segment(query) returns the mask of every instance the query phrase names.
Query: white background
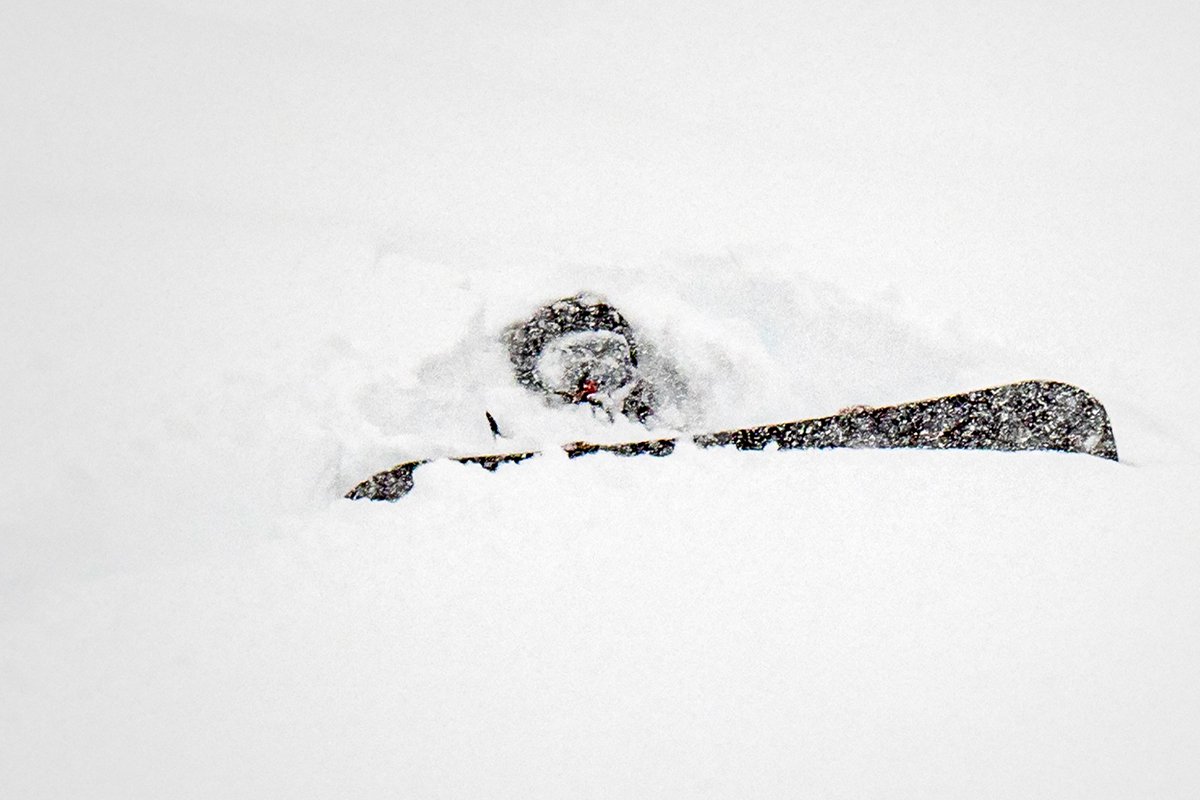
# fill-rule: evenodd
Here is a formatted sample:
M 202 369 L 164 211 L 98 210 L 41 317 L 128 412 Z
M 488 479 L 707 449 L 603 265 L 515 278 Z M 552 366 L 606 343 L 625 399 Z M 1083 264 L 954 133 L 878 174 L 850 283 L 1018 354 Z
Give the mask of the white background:
M 1195 796 L 1197 727 L 1196 457 L 1198 172 L 1200 13 L 1194 3 L 565 3 L 51 2 L 7 8 L 0 40 L 0 551 L 3 610 L 0 793 L 13 796 L 768 796 Z M 383 509 L 339 502 L 346 484 L 404 457 L 471 446 L 482 397 L 519 429 L 590 422 L 548 422 L 487 372 L 489 332 L 532 304 L 578 288 L 600 288 L 676 344 L 711 392 L 710 418 L 730 424 L 830 412 L 832 403 L 891 402 L 1029 376 L 1065 379 L 1094 391 L 1112 410 L 1124 467 L 1043 457 L 878 453 L 681 457 L 651 464 L 533 465 L 493 476 L 432 469 L 425 492 Z

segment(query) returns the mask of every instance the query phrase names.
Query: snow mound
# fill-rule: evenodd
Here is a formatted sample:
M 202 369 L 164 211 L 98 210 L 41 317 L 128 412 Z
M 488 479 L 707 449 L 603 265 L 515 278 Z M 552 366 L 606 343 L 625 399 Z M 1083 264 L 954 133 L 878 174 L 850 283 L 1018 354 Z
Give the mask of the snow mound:
M 396 505 L 342 501 L 342 492 L 372 472 L 410 458 L 495 450 L 483 411 L 500 419 L 514 449 L 576 440 L 644 438 L 646 430 L 622 418 L 611 424 L 579 407 L 549 407 L 514 382 L 498 333 L 540 303 L 584 288 L 603 293 L 631 319 L 651 352 L 688 384 L 688 431 L 823 415 L 847 404 L 905 401 L 1024 377 L 1019 357 L 824 284 L 785 264 L 744 266 L 719 259 L 666 259 L 651 264 L 529 267 L 518 272 L 459 268 L 341 247 L 321 251 L 281 300 L 269 275 L 255 283 L 216 274 L 197 280 L 204 329 L 163 327 L 161 336 L 196 356 L 169 366 L 131 353 L 130 385 L 105 384 L 96 426 L 70 423 L 44 441 L 70 447 L 71 504 L 34 493 L 9 508 L 4 626 L 0 784 L 19 796 L 86 793 L 92 796 L 331 795 L 561 796 L 583 792 L 779 796 L 802 784 L 815 793 L 885 794 L 899 784 L 922 796 L 995 785 L 1058 796 L 1139 793 L 1150 770 L 1167 796 L 1188 782 L 1199 697 L 1194 686 L 1197 543 L 1187 522 L 1196 454 L 1171 444 L 1136 402 L 1112 406 L 1125 464 L 1055 453 L 678 451 L 667 459 L 545 457 L 491 473 L 446 461 L 424 466 L 416 489 Z M 74 376 L 47 369 L 46 387 Z

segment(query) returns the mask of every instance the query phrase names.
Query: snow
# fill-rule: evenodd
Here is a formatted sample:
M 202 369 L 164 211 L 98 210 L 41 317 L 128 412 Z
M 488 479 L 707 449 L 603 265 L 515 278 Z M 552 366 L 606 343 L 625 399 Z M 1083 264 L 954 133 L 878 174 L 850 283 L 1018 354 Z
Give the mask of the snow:
M 418 7 L 212 2 L 200 10 L 153 2 L 21 5 L 0 48 L 0 228 L 5 242 L 0 280 L 0 424 L 0 795 L 7 797 L 333 797 L 790 796 L 1193 797 L 1200 788 L 1200 635 L 1200 443 L 1188 423 L 1197 395 L 1196 57 L 1194 9 L 1117 3 L 1084 16 L 1046 7 L 858 9 L 764 5 L 734 18 L 721 5 Z M 818 416 L 852 404 L 888 404 L 1035 377 L 1078 383 L 1108 406 L 1122 462 L 1048 453 L 679 450 L 669 458 L 552 457 L 486 471 L 445 461 L 421 467 L 413 493 L 396 504 L 343 501 L 340 494 L 371 473 L 408 458 L 493 451 L 487 410 L 519 449 L 647 436 L 636 423 L 543 404 L 512 381 L 499 332 L 543 303 L 584 290 L 605 295 L 637 328 L 648 361 L 689 388 L 664 435 Z

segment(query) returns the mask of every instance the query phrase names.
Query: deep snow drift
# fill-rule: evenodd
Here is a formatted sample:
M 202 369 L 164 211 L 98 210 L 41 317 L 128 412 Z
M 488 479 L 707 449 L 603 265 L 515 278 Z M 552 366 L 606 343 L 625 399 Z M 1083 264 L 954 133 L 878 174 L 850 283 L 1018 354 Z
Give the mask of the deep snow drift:
M 45 2 L 8 9 L 0 58 L 0 797 L 1196 797 L 1200 788 L 1200 572 L 1197 329 L 1197 11 L 1195 5 L 1111 2 L 1082 14 L 1061 4 L 528 3 Z M 1062 379 L 1091 391 L 1109 408 L 1122 461 L 1043 453 L 693 451 L 661 459 L 542 459 L 494 473 L 447 463 L 424 466 L 416 490 L 396 505 L 342 501 L 356 481 L 404 459 L 494 448 L 483 412 L 493 412 L 516 447 L 646 435 L 628 419 L 609 425 L 582 408 L 549 409 L 512 381 L 498 334 L 543 302 L 586 289 L 604 294 L 643 332 L 662 368 L 688 385 L 672 425 L 699 431 L 827 414 L 847 405 L 894 403 L 1028 378 Z
M 490 274 L 384 256 L 295 280 L 284 304 L 271 288 L 205 279 L 227 294 L 194 311 L 214 337 L 183 364 L 132 363 L 157 372 L 153 382 L 109 388 L 111 423 L 70 429 L 72 503 L 39 494 L 16 505 L 4 639 L 4 783 L 18 795 L 335 796 L 351 793 L 466 796 L 785 795 L 800 784 L 812 793 L 1070 795 L 1181 794 L 1191 783 L 1200 696 L 1193 679 L 1197 623 L 1196 456 L 1162 434 L 1140 398 L 1104 386 L 1125 462 L 1059 454 L 922 452 L 732 452 L 683 449 L 667 459 L 545 458 L 493 473 L 449 463 L 425 466 L 416 490 L 396 504 L 351 503 L 339 495 L 369 472 L 411 457 L 494 449 L 482 411 L 490 409 L 521 446 L 646 435 L 624 418 L 611 425 L 581 407 L 550 408 L 514 383 L 497 331 L 539 302 L 582 285 L 607 293 L 688 378 L 695 431 L 827 413 L 848 402 L 885 403 L 996 383 L 1029 374 L 997 347 L 936 331 L 792 271 L 700 260 L 608 269 L 549 268 Z

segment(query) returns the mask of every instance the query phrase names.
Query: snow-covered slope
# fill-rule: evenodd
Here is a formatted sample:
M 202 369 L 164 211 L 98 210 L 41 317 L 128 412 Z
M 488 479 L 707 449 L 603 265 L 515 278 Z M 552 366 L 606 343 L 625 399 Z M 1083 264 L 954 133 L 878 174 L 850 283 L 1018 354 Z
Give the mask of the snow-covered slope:
M 344 502 L 339 494 L 373 471 L 409 457 L 493 448 L 482 410 L 500 417 L 518 445 L 644 434 L 629 422 L 612 427 L 580 409 L 549 409 L 512 383 L 495 332 L 538 302 L 582 285 L 606 293 L 672 357 L 695 392 L 697 429 L 830 413 L 839 403 L 900 401 L 1039 373 L 1005 350 L 923 326 L 782 266 L 771 269 L 700 260 L 606 269 L 549 268 L 499 276 L 390 256 L 376 259 L 346 246 L 336 269 L 299 272 L 280 293 L 277 282 L 196 276 L 170 313 L 150 312 L 159 344 L 70 361 L 29 371 L 57 388 L 29 410 L 37 440 L 10 481 L 30 488 L 9 501 L 5 563 L 3 771 L 0 780 L 15 796 L 333 796 L 350 794 L 483 796 L 644 795 L 839 793 L 1182 796 L 1195 779 L 1197 620 L 1196 456 L 1129 386 L 1093 387 L 1110 405 L 1125 463 L 1051 454 L 682 451 L 667 459 L 545 459 L 492 473 L 451 463 L 424 467 L 416 490 L 397 505 Z M 138 275 L 140 292 L 168 292 Z
M 1086 18 L 1049 9 L 847 11 L 782 5 L 729 19 L 719 5 L 416 9 L 356 4 L 343 14 L 305 3 L 210 3 L 203 11 L 156 2 L 28 5 L 15 11 L 5 45 L 2 106 L 0 411 L 0 797 L 825 797 L 1193 797 L 1199 788 L 1200 690 L 1192 676 L 1200 665 L 1200 445 L 1186 421 L 1199 387 L 1196 366 L 1194 11 L 1122 7 Z M 350 503 L 340 495 L 371 472 L 408 458 L 494 449 L 483 411 L 492 411 L 516 447 L 646 435 L 625 419 L 611 426 L 580 408 L 550 409 L 513 383 L 497 335 L 541 303 L 586 289 L 613 301 L 689 389 L 674 423 L 691 431 L 793 419 L 1042 376 L 1081 384 L 1109 407 L 1123 462 L 1054 453 L 679 451 L 668 459 L 544 458 L 493 473 L 444 462 L 423 467 L 416 490 L 397 504 Z

